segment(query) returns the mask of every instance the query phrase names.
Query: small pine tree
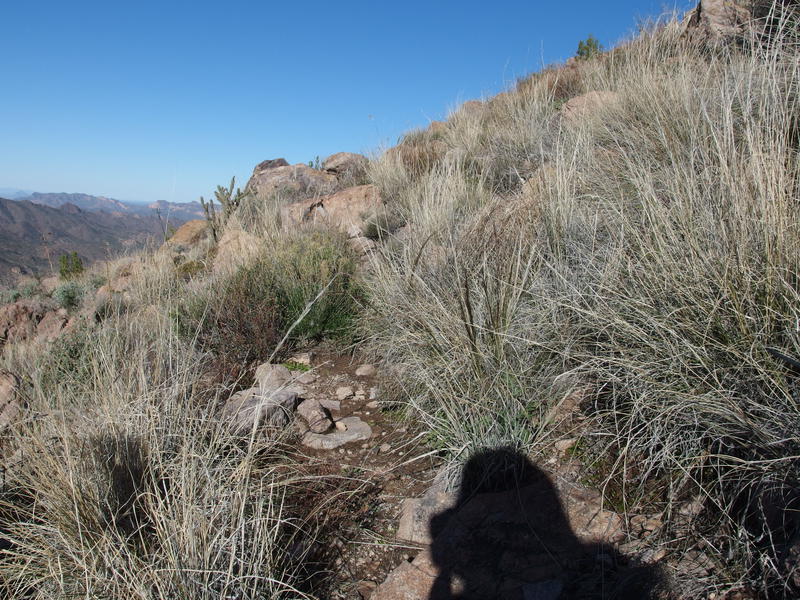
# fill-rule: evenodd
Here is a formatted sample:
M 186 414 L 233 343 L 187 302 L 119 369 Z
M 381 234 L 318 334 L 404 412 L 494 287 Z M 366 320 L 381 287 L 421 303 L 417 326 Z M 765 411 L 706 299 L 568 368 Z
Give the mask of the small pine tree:
M 84 266 L 81 259 L 75 251 L 72 252 L 67 254 L 62 254 L 59 258 L 59 273 L 61 278 L 67 280 L 75 277 L 84 272 Z
M 587 60 L 597 56 L 604 50 L 602 45 L 597 38 L 590 34 L 586 40 L 579 41 L 576 56 L 579 60 Z

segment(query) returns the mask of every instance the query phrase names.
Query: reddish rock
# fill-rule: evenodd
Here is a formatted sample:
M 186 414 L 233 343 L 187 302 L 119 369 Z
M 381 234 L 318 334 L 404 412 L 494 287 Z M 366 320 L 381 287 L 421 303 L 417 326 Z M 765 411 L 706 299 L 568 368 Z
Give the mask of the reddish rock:
M 261 163 L 254 171 L 246 187 L 246 191 L 264 198 L 280 194 L 298 197 L 310 197 L 331 192 L 336 183 L 336 176 L 310 167 L 304 164 L 274 166 L 270 165 L 265 168 L 260 168 L 266 163 Z
M 209 233 L 208 222 L 204 219 L 195 219 L 187 222 L 180 226 L 166 242 L 167 247 L 184 247 L 191 248 L 208 238 Z
M 31 338 L 36 335 L 38 325 L 49 311 L 51 307 L 37 299 L 21 299 L 16 302 L 0 307 L 0 346 L 8 342 L 22 341 Z
M 332 173 L 340 177 L 348 175 L 355 178 L 364 176 L 369 162 L 367 158 L 360 154 L 345 152 L 340 152 L 327 157 L 322 164 L 322 169 L 327 172 Z
M 64 308 L 47 312 L 37 326 L 36 331 L 36 339 L 40 341 L 51 342 L 55 340 L 66 326 L 69 319 L 67 311 Z
M 337 193 L 295 203 L 284 206 L 281 210 L 281 218 L 284 229 L 288 231 L 307 224 L 323 224 L 340 229 L 344 232 L 355 232 L 353 228 L 363 231 L 365 224 L 365 218 L 377 211 L 383 205 L 378 188 L 372 185 L 363 185 L 345 189 Z

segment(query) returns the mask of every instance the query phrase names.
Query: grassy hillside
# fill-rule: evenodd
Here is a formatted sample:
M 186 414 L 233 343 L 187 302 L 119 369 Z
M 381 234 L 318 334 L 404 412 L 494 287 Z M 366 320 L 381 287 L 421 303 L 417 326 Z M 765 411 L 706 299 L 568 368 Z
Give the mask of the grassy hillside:
M 98 322 L 73 330 L 49 347 L 7 347 L 2 366 L 23 376 L 29 417 L 5 437 L 17 456 L 0 506 L 9 547 L 0 563 L 0 578 L 14 598 L 293 598 L 314 596 L 304 561 L 329 505 L 300 492 L 319 481 L 286 455 L 283 438 L 235 440 L 219 421 L 217 407 L 260 363 L 327 338 L 343 350 L 356 343 L 380 360 L 398 412 L 424 428 L 427 442 L 454 474 L 475 451 L 494 446 L 514 447 L 538 461 L 551 456 L 556 438 L 575 436 L 570 452 L 581 463 L 583 481 L 601 490 L 616 512 L 662 512 L 665 526 L 658 541 L 677 556 L 700 543 L 716 567 L 711 575 L 674 570 L 673 597 L 695 598 L 739 588 L 764 597 L 796 597 L 800 424 L 796 371 L 773 351 L 800 358 L 797 207 L 800 161 L 800 57 L 789 30 L 741 47 L 695 45 L 675 21 L 646 30 L 613 51 L 533 74 L 497 97 L 463 106 L 442 123 L 408 134 L 397 147 L 371 162 L 368 176 L 382 191 L 386 211 L 374 219 L 372 236 L 381 241 L 363 269 L 341 233 L 310 229 L 286 231 L 278 209 L 293 197 L 247 198 L 228 220 L 226 233 L 245 240 L 242 253 L 202 244 L 176 256 L 160 250 L 126 267 L 132 287 L 103 306 Z

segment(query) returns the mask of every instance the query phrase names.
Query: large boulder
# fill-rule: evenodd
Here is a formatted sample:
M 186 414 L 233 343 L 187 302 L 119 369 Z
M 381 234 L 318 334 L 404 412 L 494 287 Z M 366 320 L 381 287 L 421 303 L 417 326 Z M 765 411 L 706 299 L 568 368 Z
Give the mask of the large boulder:
M 0 347 L 6 343 L 22 341 L 36 337 L 39 324 L 54 307 L 39 300 L 32 299 L 22 299 L 10 304 L 0 307 Z
M 780 11 L 788 9 L 796 9 L 800 3 L 796 0 L 700 0 L 696 8 L 688 13 L 686 19 L 686 30 L 689 35 L 710 41 L 719 41 L 738 38 L 748 34 L 755 29 L 760 29 L 762 33 L 764 27 L 769 19 L 777 19 Z
M 327 157 L 322 164 L 322 169 L 326 172 L 336 175 L 339 179 L 348 178 L 351 180 L 363 179 L 366 174 L 366 169 L 368 165 L 368 159 L 364 156 L 360 154 L 345 152 L 340 152 Z
M 284 229 L 288 231 L 307 224 L 322 224 L 339 229 L 347 233 L 352 237 L 358 237 L 362 234 L 366 224 L 365 219 L 377 212 L 383 205 L 378 188 L 373 185 L 363 185 L 345 189 L 336 193 L 287 205 L 281 208 L 281 218 Z
M 276 195 L 284 195 L 294 197 L 308 197 L 332 192 L 337 180 L 336 175 L 312 168 L 305 164 L 285 165 L 276 161 L 286 162 L 281 159 L 261 162 L 254 170 L 253 174 L 247 184 L 246 191 L 259 197 L 268 197 Z
M 177 250 L 193 248 L 208 238 L 209 234 L 208 222 L 204 219 L 195 219 L 187 222 L 180 226 L 166 242 L 166 246 Z
M 261 248 L 260 241 L 257 237 L 241 229 L 232 227 L 228 227 L 218 242 L 216 252 L 213 263 L 213 271 L 216 273 L 232 270 L 244 264 L 250 259 L 257 255 Z

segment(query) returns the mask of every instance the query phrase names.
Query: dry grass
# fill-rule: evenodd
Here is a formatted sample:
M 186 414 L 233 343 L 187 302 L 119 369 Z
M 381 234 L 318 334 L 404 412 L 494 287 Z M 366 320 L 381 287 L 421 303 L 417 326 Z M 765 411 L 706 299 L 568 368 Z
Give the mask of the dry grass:
M 408 173 L 397 202 L 410 223 L 411 238 L 403 245 L 389 244 L 374 266 L 372 340 L 405 390 L 405 398 L 453 458 L 469 454 L 468 449 L 503 442 L 535 452 L 552 429 L 547 408 L 565 397 L 564 381 L 591 388 L 585 408 L 596 429 L 587 434 L 606 483 L 622 491 L 620 509 L 665 509 L 670 527 L 681 501 L 700 492 L 707 508 L 693 526 L 718 564 L 714 577 L 684 582 L 686 594 L 744 582 L 777 596 L 794 594 L 787 551 L 800 529 L 792 514 L 800 478 L 800 415 L 794 374 L 765 350 L 772 345 L 799 356 L 797 267 L 800 249 L 797 224 L 798 158 L 797 126 L 800 55 L 778 36 L 772 45 L 753 44 L 750 50 L 706 53 L 681 39 L 677 22 L 648 31 L 606 56 L 580 63 L 568 72 L 568 90 L 610 90 L 619 100 L 579 119 L 564 121 L 558 111 L 564 90 L 553 73 L 535 77 L 477 110 L 455 113 L 446 128 L 447 158 L 421 177 Z M 401 190 L 384 168 L 372 167 L 378 185 Z

